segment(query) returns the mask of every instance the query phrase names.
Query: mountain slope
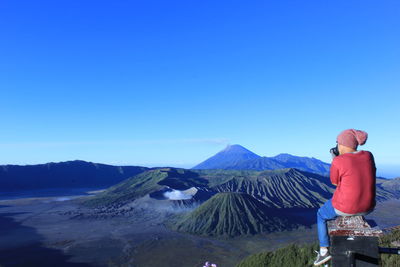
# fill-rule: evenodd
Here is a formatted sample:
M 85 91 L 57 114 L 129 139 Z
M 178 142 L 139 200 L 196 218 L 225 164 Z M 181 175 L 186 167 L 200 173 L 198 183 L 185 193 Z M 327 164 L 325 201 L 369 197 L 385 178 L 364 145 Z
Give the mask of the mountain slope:
M 330 183 L 328 178 L 315 174 L 303 172 L 295 169 L 283 169 L 277 170 L 258 172 L 253 172 L 253 175 L 241 176 L 236 176 L 224 182 L 210 188 L 218 192 L 240 192 L 249 194 L 271 207 L 284 208 L 317 208 L 331 197 L 334 187 Z
M 286 230 L 294 226 L 289 223 L 286 219 L 280 218 L 273 214 L 273 210 L 269 208 L 249 195 L 241 193 L 226 192 L 224 193 L 218 193 L 193 211 L 177 221 L 172 227 L 179 231 L 200 235 L 213 236 L 227 236 L 231 237 L 241 235 L 252 235 L 256 234 L 282 230 Z
M 157 195 L 158 191 L 162 191 L 166 188 L 170 188 L 178 190 L 184 190 L 193 187 L 205 187 L 208 182 L 204 178 L 199 177 L 198 173 L 189 170 L 170 168 L 162 168 L 147 171 L 130 178 L 118 184 L 91 198 L 84 203 L 89 206 L 108 206 L 112 205 L 119 206 L 135 200 L 148 194 L 153 194 Z
M 168 168 L 145 171 L 144 172 L 122 182 L 95 196 L 87 202 L 90 205 L 100 205 L 104 206 L 113 205 L 119 205 L 139 198 L 149 194 L 155 197 L 162 196 L 165 190 L 185 190 L 194 187 L 198 189 L 199 193 L 196 200 L 203 201 L 217 193 L 226 192 L 231 192 L 246 193 L 250 195 L 270 207 L 281 208 L 315 208 L 319 206 L 332 196 L 333 187 L 327 178 L 316 174 L 303 172 L 293 169 L 288 169 L 265 171 L 207 170 L 191 170 Z
M 36 165 L 28 165 L 24 166 L 14 165 L 4 165 L 0 166 L 0 191 L 27 190 L 37 189 L 58 188 L 98 187 L 107 187 L 122 181 L 149 169 L 145 167 L 127 166 L 114 166 L 81 161 L 77 160 L 57 163 L 51 163 Z
M 228 145 L 225 149 L 201 163 L 191 169 L 226 169 L 226 167 L 234 165 L 242 161 L 256 159 L 260 157 L 256 154 L 239 145 Z
M 246 160 L 240 161 L 230 165 L 226 165 L 223 169 L 230 170 L 254 170 L 258 171 L 269 170 L 281 169 L 286 168 L 286 165 L 272 158 L 266 157 L 259 157 L 261 158 Z
M 284 165 L 285 165 L 286 168 L 290 167 L 309 172 L 314 172 L 324 174 L 329 174 L 330 168 L 330 164 L 323 162 L 320 160 L 314 158 L 294 156 L 286 153 L 283 153 L 271 158 L 279 162 Z
M 380 197 L 385 191 L 385 193 L 388 192 L 389 194 L 387 195 L 391 196 L 390 195 L 395 198 L 400 198 L 400 177 L 392 179 L 377 179 L 377 189 L 378 187 L 377 193 Z

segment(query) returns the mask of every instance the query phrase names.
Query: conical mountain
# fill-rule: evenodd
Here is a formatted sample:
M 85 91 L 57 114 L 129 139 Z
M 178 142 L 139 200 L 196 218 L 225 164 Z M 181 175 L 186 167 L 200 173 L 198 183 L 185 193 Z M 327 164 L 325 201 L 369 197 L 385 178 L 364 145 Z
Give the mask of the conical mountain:
M 242 235 L 252 235 L 260 233 L 265 233 L 275 231 L 286 230 L 295 226 L 290 224 L 287 219 L 274 215 L 274 210 L 269 208 L 248 194 L 231 192 L 225 192 L 216 194 L 193 211 L 174 222 L 172 228 L 179 231 L 186 232 L 198 235 L 213 236 L 223 236 L 232 237 Z
M 234 166 L 240 162 L 248 160 L 252 160 L 260 158 L 260 156 L 254 153 L 240 145 L 228 145 L 226 148 L 210 158 L 192 168 L 193 169 L 224 169 L 230 166 Z

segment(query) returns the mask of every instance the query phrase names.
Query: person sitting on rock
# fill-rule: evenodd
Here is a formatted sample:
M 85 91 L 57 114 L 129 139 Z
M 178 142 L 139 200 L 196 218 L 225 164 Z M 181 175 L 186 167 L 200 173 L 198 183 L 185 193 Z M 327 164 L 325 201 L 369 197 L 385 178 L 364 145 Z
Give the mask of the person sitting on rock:
M 327 228 L 327 220 L 331 220 L 339 216 L 344 216 L 365 215 L 371 212 L 375 206 L 376 185 L 376 170 L 374 158 L 371 152 L 362 150 L 357 151 L 358 145 L 364 145 L 368 137 L 367 133 L 363 131 L 352 129 L 348 129 L 340 133 L 337 138 L 337 148 L 331 150 L 333 158 L 330 170 L 330 179 L 333 185 L 337 186 L 332 199 L 328 200 L 317 212 L 317 216 L 318 236 L 320 244 L 320 250 L 314 263 L 315 266 L 323 264 L 330 260 L 331 256 L 328 249 L 330 244 Z

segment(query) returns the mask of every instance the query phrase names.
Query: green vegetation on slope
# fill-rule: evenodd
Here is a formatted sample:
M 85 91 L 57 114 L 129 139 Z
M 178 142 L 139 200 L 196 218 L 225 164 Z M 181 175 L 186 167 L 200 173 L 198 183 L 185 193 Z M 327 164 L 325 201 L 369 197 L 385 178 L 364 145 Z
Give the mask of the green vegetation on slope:
M 380 238 L 380 246 L 383 247 L 387 247 L 398 248 L 400 243 L 400 226 L 398 226 L 391 231 L 391 233 L 385 235 Z M 382 266 L 387 267 L 400 266 L 400 255 L 386 254 L 381 254 L 381 258 Z
M 152 170 L 140 174 L 126 180 L 87 200 L 85 204 L 89 206 L 95 206 L 110 205 L 115 203 L 119 204 L 123 204 L 127 201 L 136 199 L 147 194 L 156 189 L 160 189 L 162 187 L 156 183 L 167 177 L 167 173 L 160 170 Z
M 313 262 L 317 256 L 314 250 L 318 250 L 318 244 L 315 244 L 309 245 L 300 245 L 292 244 L 283 248 L 270 252 L 264 252 L 251 255 L 242 260 L 236 267 L 262 267 L 269 266 L 267 267 L 298 266 L 313 266 Z M 400 242 L 400 227 L 394 228 L 394 230 L 380 238 L 380 247 L 396 247 L 393 242 Z M 381 254 L 381 267 L 389 267 L 400 266 L 400 255 Z
M 318 250 L 318 244 L 308 245 L 302 245 L 290 244 L 290 245 L 272 252 L 264 252 L 251 255 L 246 258 L 239 263 L 236 267 L 276 267 L 291 266 L 295 267 L 300 266 L 313 266 L 313 262 L 316 256 L 315 250 Z
M 251 235 L 276 231 L 288 230 L 296 226 L 289 223 L 287 219 L 280 217 L 265 205 L 248 194 L 229 192 L 224 192 L 215 195 L 193 211 L 180 217 L 170 224 L 173 229 L 180 231 L 199 235 L 212 236 L 225 236 L 230 237 L 242 235 Z

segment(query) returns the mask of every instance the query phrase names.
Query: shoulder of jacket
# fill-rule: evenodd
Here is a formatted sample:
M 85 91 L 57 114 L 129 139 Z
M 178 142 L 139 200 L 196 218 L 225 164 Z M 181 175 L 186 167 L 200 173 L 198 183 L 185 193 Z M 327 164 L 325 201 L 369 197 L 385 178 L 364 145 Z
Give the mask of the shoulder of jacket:
M 371 157 L 373 157 L 373 155 L 370 151 L 364 150 L 359 151 L 362 152 L 362 153 Z
M 341 161 L 341 155 L 338 155 L 340 156 L 335 156 L 337 157 L 333 158 L 331 165 L 331 166 L 336 165 Z

